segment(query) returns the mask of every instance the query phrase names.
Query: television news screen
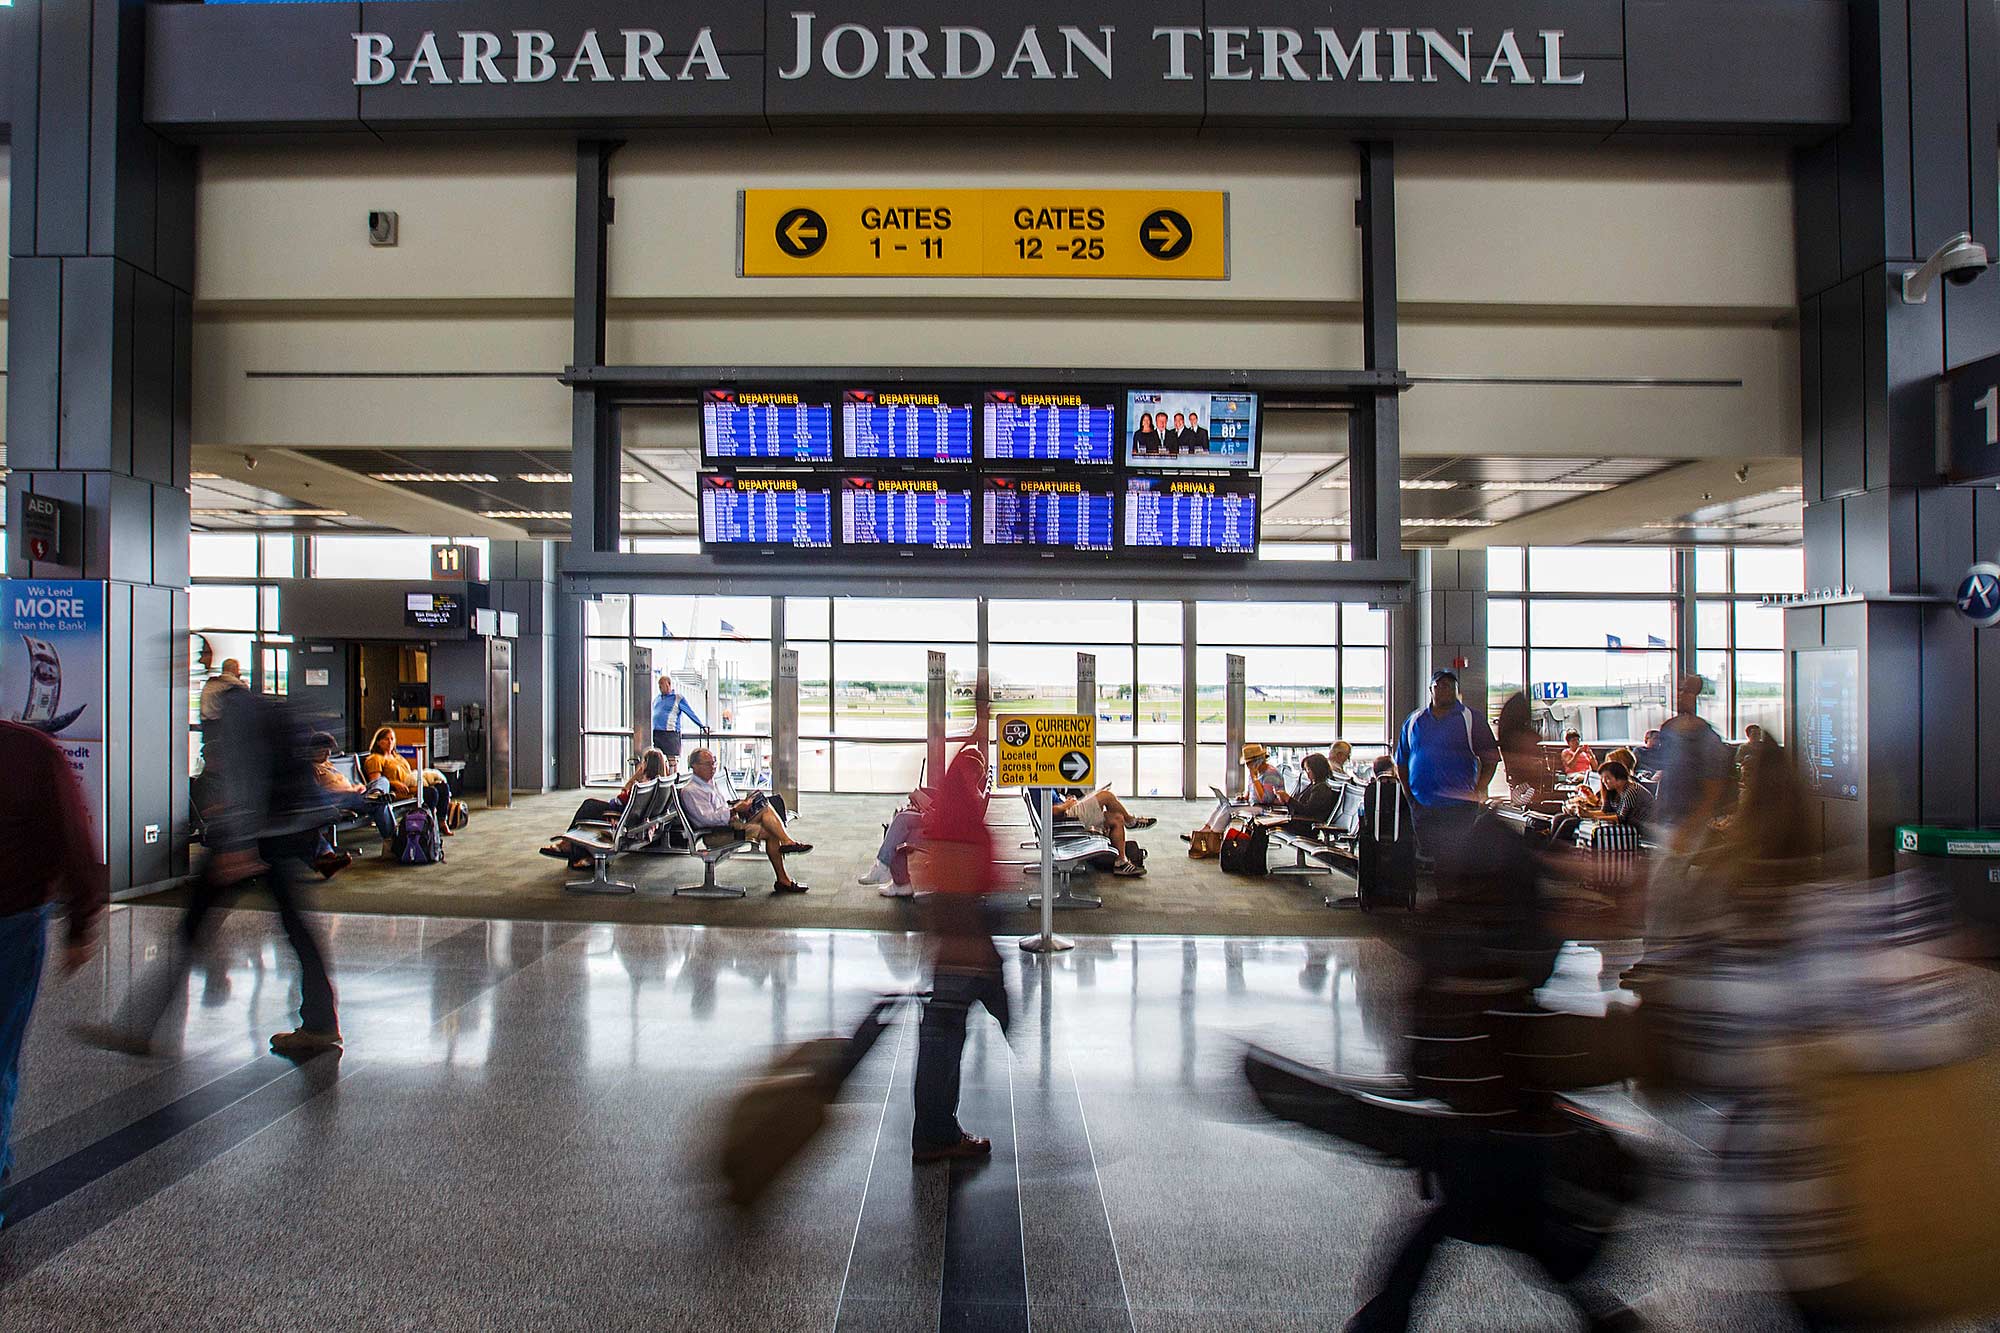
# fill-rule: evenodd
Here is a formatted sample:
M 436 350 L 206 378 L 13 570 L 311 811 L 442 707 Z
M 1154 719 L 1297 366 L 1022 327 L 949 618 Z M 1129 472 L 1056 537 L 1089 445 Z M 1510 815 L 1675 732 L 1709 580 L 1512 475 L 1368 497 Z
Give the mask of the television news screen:
M 721 548 L 764 547 L 797 550 L 824 550 L 833 546 L 833 479 L 814 473 L 795 474 L 702 474 L 699 480 L 701 539 L 705 546 Z
M 983 455 L 988 462 L 1015 463 L 1039 462 L 1111 466 L 1116 460 L 1116 404 L 1111 395 L 1001 389 L 987 391 L 984 396 Z
M 971 463 L 973 459 L 973 405 L 970 392 L 949 394 L 924 390 L 847 389 L 842 395 L 842 439 L 845 459 L 857 463 Z
M 1109 554 L 1115 547 L 1115 491 L 1110 478 L 1080 478 L 1018 477 L 987 475 L 982 482 L 982 544 L 991 547 Z
M 1248 472 L 1256 470 L 1260 401 L 1256 393 L 1236 392 L 1132 389 L 1126 394 L 1125 457 L 1128 466 L 1152 470 L 1220 470 Z
M 1131 476 L 1126 479 L 1122 520 L 1123 546 L 1136 551 L 1159 550 L 1250 556 L 1257 552 L 1261 488 L 1254 479 L 1163 476 Z
M 830 398 L 783 390 L 710 389 L 703 393 L 701 430 L 704 461 L 712 463 L 767 462 L 833 462 L 833 408 Z
M 970 551 L 973 531 L 973 488 L 969 478 L 937 478 L 850 476 L 841 481 L 840 541 L 845 545 L 956 551 Z

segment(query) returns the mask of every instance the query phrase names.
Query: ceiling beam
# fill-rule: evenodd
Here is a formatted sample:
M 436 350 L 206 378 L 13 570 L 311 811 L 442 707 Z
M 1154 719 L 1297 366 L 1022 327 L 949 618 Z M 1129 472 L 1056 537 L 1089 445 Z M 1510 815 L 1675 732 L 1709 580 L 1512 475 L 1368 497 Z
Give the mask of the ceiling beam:
M 193 451 L 193 468 L 296 499 L 305 507 L 341 510 L 353 517 L 386 528 L 413 534 L 480 537 L 508 541 L 535 541 L 524 527 L 490 519 L 406 487 L 377 481 L 365 475 L 291 449 L 246 450 L 224 446 L 196 446 Z
M 1449 540 L 1451 549 L 1474 549 L 1495 546 L 1570 546 L 1606 539 L 1649 523 L 1679 519 L 1703 507 L 1768 493 L 1801 483 L 1801 460 L 1793 457 L 1690 462 L 1637 480 L 1504 521 L 1491 528 L 1467 530 Z

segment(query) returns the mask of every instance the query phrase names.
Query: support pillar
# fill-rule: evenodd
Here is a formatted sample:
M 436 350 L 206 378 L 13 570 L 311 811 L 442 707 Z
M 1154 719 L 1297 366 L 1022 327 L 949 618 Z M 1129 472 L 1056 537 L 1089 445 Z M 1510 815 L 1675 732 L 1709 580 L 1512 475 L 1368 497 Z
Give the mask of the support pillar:
M 1488 714 L 1488 625 L 1486 552 L 1482 549 L 1450 550 L 1435 549 L 1416 552 L 1411 616 L 1416 671 L 1405 687 L 1413 692 L 1405 711 L 1390 718 L 1391 727 L 1428 700 L 1429 678 L 1435 670 L 1449 668 L 1457 670 L 1464 702 L 1476 711 Z
M 2000 93 L 1989 76 L 2000 20 L 1987 0 L 1883 0 L 1853 7 L 1850 20 L 1853 120 L 1833 142 L 1801 151 L 1796 164 L 1806 586 L 1853 591 L 1851 599 L 1786 611 L 1787 696 L 1801 706 L 1793 686 L 1800 653 L 1821 650 L 1853 655 L 1859 692 L 1857 735 L 1835 737 L 1855 748 L 1853 791 L 1817 789 L 1810 798 L 1825 846 L 1856 855 L 1878 874 L 1893 864 L 1893 827 L 1902 822 L 2000 825 L 2000 632 L 1975 630 L 1948 602 L 1969 565 L 2000 553 L 2000 492 L 1943 484 L 1936 449 L 1935 384 L 1945 371 L 2000 352 L 2000 274 L 1988 271 L 1963 287 L 1939 282 L 1921 305 L 1903 301 L 1900 276 L 1961 230 L 2000 256 Z M 1795 713 L 1784 740 L 1809 777 L 1813 771 Z
M 185 874 L 188 812 L 188 635 L 189 483 L 195 175 L 192 151 L 165 142 L 143 125 L 145 6 L 104 0 L 63 4 L 21 0 L 8 18 L 13 53 L 7 505 L 10 528 L 19 533 L 23 495 L 64 500 L 81 508 L 83 532 L 71 565 L 32 561 L 13 543 L 6 572 L 14 578 L 94 581 L 102 585 L 104 616 L 95 735 L 102 737 L 101 792 L 92 813 L 111 893 L 162 884 Z

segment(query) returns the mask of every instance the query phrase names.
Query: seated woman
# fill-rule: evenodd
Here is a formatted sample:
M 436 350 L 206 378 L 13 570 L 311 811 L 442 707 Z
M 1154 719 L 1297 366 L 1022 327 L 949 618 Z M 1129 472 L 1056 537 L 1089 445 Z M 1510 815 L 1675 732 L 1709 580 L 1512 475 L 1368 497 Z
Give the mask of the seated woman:
M 361 757 L 362 775 L 369 784 L 387 781 L 390 796 L 396 799 L 420 797 L 423 806 L 433 812 L 445 836 L 454 836 L 447 818 L 451 797 L 443 774 L 427 768 L 418 774 L 396 750 L 396 735 L 391 727 L 383 726 L 372 736 L 369 752 Z
M 1592 813 L 1606 810 L 1605 798 L 1598 792 L 1587 786 L 1579 786 L 1570 804 L 1580 813 Z M 1617 762 L 1629 773 L 1636 770 L 1636 757 L 1633 751 L 1625 746 L 1611 750 L 1606 756 L 1605 763 Z
M 587 798 L 579 805 L 568 826 L 572 828 L 587 820 L 616 819 L 629 801 L 634 787 L 641 783 L 659 781 L 666 773 L 666 757 L 660 748 L 649 747 L 643 753 L 637 766 L 617 795 L 608 800 Z M 577 855 L 559 838 L 540 849 L 542 855 L 569 861 L 573 868 L 590 869 L 591 857 Z
M 1581 776 L 1597 770 L 1598 762 L 1592 750 L 1582 743 L 1581 733 L 1573 729 L 1565 732 L 1564 739 L 1565 744 L 1560 756 L 1559 771 L 1566 776 Z
M 1246 771 L 1245 795 L 1251 804 L 1267 808 L 1283 807 L 1289 803 L 1289 794 L 1285 789 L 1282 776 L 1276 765 L 1270 761 L 1268 750 L 1259 743 L 1245 744 L 1241 752 L 1241 762 Z
M 1339 801 L 1339 789 L 1334 783 L 1335 766 L 1327 756 L 1309 752 L 1302 760 L 1306 781 L 1300 791 L 1292 796 L 1288 809 L 1290 817 L 1285 827 L 1288 831 L 1309 834 L 1332 818 Z M 1346 744 L 1342 742 L 1335 746 L 1336 751 Z M 1347 751 L 1351 758 L 1351 746 Z
M 913 897 L 915 892 L 910 869 L 909 852 L 916 846 L 924 817 L 932 807 L 935 799 L 931 789 L 919 785 L 911 791 L 903 807 L 894 814 L 886 826 L 875 862 L 857 881 L 864 886 L 881 886 L 881 897 Z M 983 787 L 985 780 L 985 756 L 969 744 L 960 754 L 973 769 Z
M 1092 832 L 1102 834 L 1111 842 L 1120 859 L 1112 868 L 1112 874 L 1124 877 L 1142 877 L 1146 872 L 1139 858 L 1132 855 L 1138 846 L 1127 838 L 1128 830 L 1152 827 L 1157 822 L 1153 817 L 1134 816 L 1108 788 L 1058 801 L 1052 806 L 1056 816 L 1075 818 Z

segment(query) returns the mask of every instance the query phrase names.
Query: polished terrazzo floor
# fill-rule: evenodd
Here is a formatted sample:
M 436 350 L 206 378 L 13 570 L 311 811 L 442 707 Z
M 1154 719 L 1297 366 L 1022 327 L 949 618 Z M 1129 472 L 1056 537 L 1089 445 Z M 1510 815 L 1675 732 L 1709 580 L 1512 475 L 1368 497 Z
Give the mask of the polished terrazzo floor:
M 298 1069 L 262 1052 L 298 999 L 294 968 L 266 913 L 238 912 L 173 1018 L 179 1049 L 143 1061 L 80 1047 L 69 1027 L 103 1017 L 162 944 L 175 914 L 144 906 L 113 913 L 106 952 L 75 978 L 50 977 L 27 1051 L 15 1173 L 29 1214 L 0 1236 L 0 1330 L 407 1329 L 1305 1330 L 1335 1328 L 1353 1309 L 1373 1253 L 1420 1208 L 1411 1178 L 1254 1114 L 1235 1066 L 1245 1040 L 1359 1072 L 1383 1067 L 1404 961 L 1382 940 L 1091 938 L 1047 963 L 1006 947 L 1020 1018 L 1011 1045 L 982 1014 L 971 1029 L 962 1119 L 997 1145 L 985 1168 L 912 1167 L 907 1150 L 915 1028 L 899 1024 L 851 1081 L 817 1145 L 756 1217 L 740 1219 L 718 1201 L 712 1138 L 722 1099 L 779 1047 L 852 1026 L 875 994 L 919 981 L 917 940 L 904 934 L 327 916 L 348 1052 Z M 1662 1328 L 1786 1328 L 1745 1267 L 1703 1254 L 1686 1213 L 1665 1207 L 1637 1212 L 1608 1264 L 1612 1286 Z M 1572 1327 L 1567 1310 L 1502 1255 L 1449 1246 L 1430 1283 L 1424 1327 L 1505 1330 Z M 1676 1158 L 1700 1162 L 1701 1109 L 1646 1111 L 1617 1096 L 1611 1108 Z M 1595 992 L 1596 954 L 1566 960 L 1580 997 Z

